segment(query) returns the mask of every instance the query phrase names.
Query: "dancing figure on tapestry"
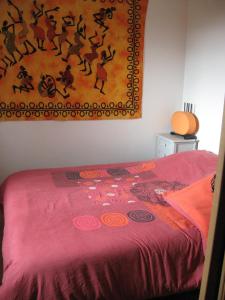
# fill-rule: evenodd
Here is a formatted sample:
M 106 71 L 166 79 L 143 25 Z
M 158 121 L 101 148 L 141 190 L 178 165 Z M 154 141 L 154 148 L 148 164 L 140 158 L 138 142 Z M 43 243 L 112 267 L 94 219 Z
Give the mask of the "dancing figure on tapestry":
M 17 89 L 18 91 L 19 89 L 20 93 L 23 91 L 28 93 L 32 90 L 34 90 L 33 83 L 32 85 L 33 77 L 29 75 L 25 67 L 21 66 L 20 65 L 20 70 L 17 76 L 17 78 L 21 80 L 20 84 L 19 86 L 15 85 L 13 85 L 13 90 L 15 94 Z
M 62 28 L 62 32 L 59 34 L 57 34 L 58 40 L 58 44 L 57 49 L 59 50 L 57 54 L 54 56 L 58 56 L 62 54 L 62 46 L 65 42 L 69 44 L 69 46 L 72 46 L 72 44 L 68 39 L 69 32 L 68 32 L 67 28 L 63 23 Z
M 7 0 L 10 7 L 11 5 L 16 11 L 17 15 L 17 19 L 16 19 L 12 16 L 11 12 L 8 12 L 8 15 L 12 21 L 15 26 L 17 25 L 15 24 L 20 24 L 22 28 L 21 29 L 18 34 L 18 38 L 19 44 L 23 44 L 25 48 L 26 52 L 22 54 L 25 55 L 27 55 L 32 54 L 36 52 L 36 49 L 33 44 L 29 41 L 28 36 L 29 31 L 28 26 L 24 18 L 23 17 L 23 11 L 18 8 L 11 0 Z
M 15 24 L 9 24 L 9 23 L 6 19 L 4 22 L 3 20 L 3 25 L 0 32 L 4 35 L 4 40 L 3 42 L 8 53 L 12 58 L 13 59 L 11 65 L 13 65 L 17 63 L 17 58 L 16 60 L 15 54 L 16 52 L 19 56 L 19 62 L 23 57 L 23 55 L 17 47 L 16 44 L 16 43 Z
M 57 22 L 54 17 L 53 12 L 59 12 L 60 8 L 60 7 L 57 6 L 51 9 L 45 10 L 44 9 L 44 4 L 39 5 L 38 7 L 36 0 L 34 0 L 33 3 L 35 10 L 32 11 L 32 15 L 34 19 L 34 21 L 31 25 L 32 30 L 33 28 L 35 39 L 36 39 L 38 44 L 38 48 L 43 51 L 45 51 L 44 47 L 43 47 L 45 39 L 45 33 L 43 28 L 37 25 L 39 20 L 44 14 L 45 18 L 45 23 L 47 27 L 47 37 L 50 43 L 53 44 L 53 48 L 50 50 L 58 50 L 61 46 L 60 38 L 61 39 L 62 39 L 61 34 L 57 34 L 56 31 Z M 64 27 L 67 26 L 71 26 L 71 17 L 73 20 L 73 17 L 69 16 L 67 16 L 62 18 L 64 22 Z M 55 39 L 58 35 L 59 39 L 59 47 L 55 44 Z M 64 18 L 69 18 L 69 21 L 68 21 Z M 63 31 L 65 32 L 64 28 Z
M 67 54 L 65 58 L 62 58 L 63 61 L 68 62 L 70 56 L 72 55 L 76 55 L 79 59 L 80 61 L 78 65 L 80 65 L 83 63 L 83 59 L 81 57 L 81 50 L 84 46 L 84 44 L 82 40 L 81 39 L 87 40 L 86 39 L 86 27 L 85 23 L 83 26 L 80 25 L 83 19 L 82 15 L 80 15 L 79 20 L 77 24 L 77 29 L 74 33 L 74 44 L 73 44 L 69 46 Z
M 101 29 L 102 27 L 104 28 L 103 32 L 107 31 L 109 28 L 110 27 L 106 25 L 105 22 L 108 19 L 112 19 L 113 17 L 113 13 L 116 9 L 115 7 L 111 7 L 111 8 L 104 9 L 106 8 L 101 8 L 98 13 L 93 14 L 95 23 L 97 23 Z
M 45 23 L 47 27 L 47 37 L 50 43 L 53 44 L 54 47 L 50 50 L 58 50 L 58 48 L 54 40 L 57 35 L 56 32 L 57 21 L 55 19 L 54 14 L 53 16 L 52 12 L 57 12 L 59 11 L 59 7 L 54 7 L 56 8 L 50 9 L 45 11 Z
M 62 27 L 62 32 L 59 34 L 57 34 L 58 38 L 58 47 L 59 51 L 58 52 L 55 56 L 58 56 L 62 54 L 62 47 L 64 43 L 67 43 L 71 48 L 72 44 L 68 39 L 69 33 L 67 27 L 70 27 L 75 26 L 75 16 L 70 12 L 71 13 L 67 16 L 62 17 L 63 22 Z
M 46 97 L 51 98 L 55 97 L 56 93 L 60 94 L 64 99 L 68 98 L 69 96 L 69 94 L 64 94 L 59 90 L 58 90 L 56 86 L 56 82 L 53 76 L 47 74 L 45 75 L 41 75 L 41 79 L 38 85 L 38 89 L 39 93 L 42 97 Z
M 84 74 L 87 76 L 92 74 L 92 65 L 93 61 L 97 59 L 99 55 L 97 51 L 97 49 L 103 46 L 105 37 L 105 34 L 102 35 L 102 40 L 101 42 L 95 41 L 95 42 L 92 40 L 98 37 L 98 34 L 95 30 L 95 35 L 92 36 L 88 39 L 91 44 L 91 51 L 93 52 L 85 53 L 84 55 L 83 66 L 84 64 L 84 69 L 80 70 L 83 72 L 87 72 L 88 71 L 88 73 Z M 88 63 L 88 67 L 87 69 L 87 65 Z M 89 71 L 87 70 L 89 69 Z
M 44 12 L 44 5 L 42 4 L 41 3 L 40 8 L 37 4 L 36 0 L 33 0 L 34 10 L 32 10 L 33 23 L 30 23 L 30 26 L 33 31 L 34 38 L 37 42 L 38 49 L 42 51 L 46 51 L 46 48 L 44 48 L 45 37 L 45 33 L 44 29 L 40 26 L 38 25 L 39 19 L 40 18 L 43 16 Z
M 116 52 L 115 49 L 112 52 L 111 47 L 112 46 L 108 46 L 108 50 L 109 54 L 107 56 L 107 53 L 104 49 L 101 53 L 101 59 L 102 59 L 101 63 L 98 63 L 97 66 L 96 82 L 95 83 L 94 88 L 99 89 L 101 93 L 105 95 L 105 94 L 103 90 L 105 82 L 106 80 L 107 82 L 107 72 L 104 67 L 106 63 L 113 60 L 114 57 Z M 99 80 L 101 81 L 101 87 L 100 89 L 97 85 Z
M 73 88 L 74 77 L 71 72 L 71 66 L 69 65 L 68 64 L 64 72 L 60 71 L 59 73 L 60 75 L 61 76 L 56 79 L 56 80 L 63 84 L 64 85 L 64 89 L 63 89 L 66 94 L 67 92 L 67 88 L 69 88 L 75 91 L 76 90 L 74 86 Z M 69 97 L 69 94 L 68 95 Z

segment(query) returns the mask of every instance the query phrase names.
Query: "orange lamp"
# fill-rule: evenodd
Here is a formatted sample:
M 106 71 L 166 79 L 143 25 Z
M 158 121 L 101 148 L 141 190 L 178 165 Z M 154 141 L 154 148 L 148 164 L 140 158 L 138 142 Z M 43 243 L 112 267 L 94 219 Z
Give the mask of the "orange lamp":
M 194 135 L 198 132 L 199 128 L 199 123 L 198 119 L 195 114 L 194 114 L 190 112 L 176 111 L 172 116 L 171 121 L 172 129 L 174 133 L 181 135 Z

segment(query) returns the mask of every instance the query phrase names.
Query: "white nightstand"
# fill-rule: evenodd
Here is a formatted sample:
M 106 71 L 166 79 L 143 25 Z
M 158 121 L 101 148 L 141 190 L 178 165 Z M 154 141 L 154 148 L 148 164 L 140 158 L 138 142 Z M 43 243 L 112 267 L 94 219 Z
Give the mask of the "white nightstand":
M 188 151 L 193 150 L 197 150 L 198 148 L 198 144 L 199 140 L 195 139 L 191 139 L 185 140 L 183 137 L 175 135 L 167 134 L 159 134 L 158 136 L 157 134 L 156 153 L 156 157 L 161 158 L 159 157 L 164 157 L 174 153 Z

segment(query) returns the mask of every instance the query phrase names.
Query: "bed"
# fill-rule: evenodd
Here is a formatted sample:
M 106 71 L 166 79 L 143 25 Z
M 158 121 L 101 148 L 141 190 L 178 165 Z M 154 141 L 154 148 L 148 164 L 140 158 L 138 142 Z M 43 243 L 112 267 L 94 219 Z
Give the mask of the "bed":
M 1 187 L 1 202 L 4 210 L 3 261 L 3 279 L 0 291 L 0 300 L 104 300 L 142 300 L 192 290 L 200 286 L 212 197 L 210 189 L 210 179 L 215 172 L 217 156 L 207 151 L 191 151 L 173 155 L 157 160 L 132 163 L 24 171 L 16 173 L 8 177 Z

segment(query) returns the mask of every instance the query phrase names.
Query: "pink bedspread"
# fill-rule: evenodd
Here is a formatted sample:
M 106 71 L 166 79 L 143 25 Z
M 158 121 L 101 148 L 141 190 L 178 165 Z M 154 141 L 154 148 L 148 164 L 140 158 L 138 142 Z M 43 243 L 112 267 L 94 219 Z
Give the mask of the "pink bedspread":
M 200 282 L 204 257 L 200 230 L 165 201 L 165 196 L 168 191 L 178 190 L 215 171 L 216 155 L 203 151 L 194 151 L 175 155 L 158 160 L 138 163 L 110 165 L 76 168 L 51 169 L 19 172 L 9 177 L 2 187 L 2 201 L 4 208 L 5 223 L 3 243 L 4 274 L 0 294 L 0 300 L 92 300 L 96 299 L 119 300 L 139 300 L 197 288 Z

